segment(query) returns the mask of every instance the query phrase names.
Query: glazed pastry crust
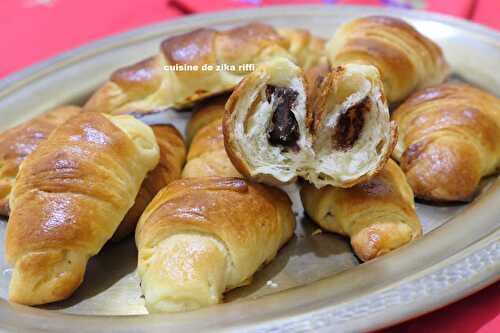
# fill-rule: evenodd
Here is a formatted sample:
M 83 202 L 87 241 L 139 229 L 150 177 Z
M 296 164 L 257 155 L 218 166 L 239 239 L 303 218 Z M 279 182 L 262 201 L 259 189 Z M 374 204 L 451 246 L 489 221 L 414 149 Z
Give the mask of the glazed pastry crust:
M 335 188 L 330 186 L 318 189 L 308 184 L 301 189 L 301 196 L 304 208 L 310 218 L 326 230 L 334 232 L 349 237 L 354 251 L 361 260 L 367 261 L 398 248 L 421 236 L 422 228 L 415 211 L 413 193 L 405 178 L 404 174 L 394 161 L 389 160 L 380 173 L 371 179 L 348 189 Z
M 183 107 L 191 105 L 195 101 L 232 90 L 251 68 L 239 68 L 239 64 L 254 64 L 278 56 L 290 56 L 285 48 L 287 42 L 270 26 L 259 23 L 251 23 L 247 25 L 224 31 L 203 28 L 187 33 L 169 38 L 163 41 L 160 48 L 160 53 L 131 66 L 121 68 L 112 74 L 110 80 L 94 93 L 85 106 L 85 110 L 117 114 L 129 113 L 154 112 L 170 107 Z M 215 66 L 219 64 L 236 65 L 235 71 L 227 70 L 202 70 L 201 66 L 206 64 Z M 165 66 L 194 66 L 199 66 L 198 70 L 190 71 L 176 70 L 165 70 Z
M 152 129 L 159 147 L 160 157 L 159 163 L 153 170 L 149 172 L 142 184 L 133 206 L 129 210 L 113 236 L 112 241 L 118 241 L 133 233 L 140 217 L 146 207 L 156 194 L 164 187 L 174 180 L 181 178 L 181 172 L 186 159 L 186 150 L 184 142 L 181 135 L 176 128 L 170 125 L 152 125 Z
M 191 144 L 188 155 L 186 165 L 182 173 L 182 178 L 205 177 L 215 176 L 226 177 L 241 177 L 241 175 L 236 169 L 227 155 L 224 145 L 224 138 L 222 126 L 222 118 L 214 120 L 197 132 Z
M 379 69 L 384 86 L 384 90 L 390 103 L 401 101 L 414 91 L 442 83 L 449 73 L 449 67 L 444 58 L 443 53 L 439 46 L 423 35 L 410 25 L 401 19 L 384 16 L 367 16 L 350 21 L 339 28 L 326 46 L 328 58 L 332 66 L 352 63 L 373 65 Z
M 80 112 L 80 108 L 76 106 L 68 106 L 59 107 L 22 123 L 12 128 L 0 133 L 0 215 L 8 216 L 10 211 L 9 206 L 9 199 L 10 193 L 14 185 L 16 176 L 20 165 L 24 159 L 36 149 L 40 143 L 46 139 L 53 130 L 67 120 Z
M 481 178 L 498 172 L 500 165 L 500 99 L 481 90 L 464 84 L 444 84 L 417 92 L 395 110 L 392 117 L 397 123 L 400 130 L 400 136 L 393 155 L 400 163 L 417 197 L 434 201 L 466 201 L 471 199 L 477 188 Z
M 57 301 L 69 297 L 82 281 L 88 259 L 97 253 L 105 243 L 111 237 L 128 210 L 133 204 L 142 182 L 148 171 L 155 167 L 159 158 L 159 150 L 153 133 L 148 126 L 130 116 L 109 117 L 99 113 L 80 113 L 59 127 L 22 163 L 10 200 L 11 213 L 7 227 L 5 241 L 7 262 L 14 268 L 9 288 L 9 301 L 32 305 Z
M 229 96 L 225 95 L 223 96 L 217 97 L 205 102 L 205 100 L 202 106 L 194 112 L 187 125 L 186 131 L 187 141 L 190 144 L 197 133 L 197 132 L 207 125 L 215 120 L 223 118 L 225 110 L 225 105 Z
M 142 216 L 136 230 L 136 242 L 139 252 L 138 271 L 145 297 L 146 305 L 149 312 L 169 312 L 190 310 L 220 302 L 223 292 L 247 283 L 260 266 L 272 260 L 281 246 L 293 235 L 295 220 L 291 208 L 291 203 L 286 194 L 280 190 L 240 179 L 211 177 L 185 179 L 172 182 L 155 197 Z
M 187 126 L 188 136 L 192 134 L 193 138 L 190 146 L 187 159 L 188 161 L 182 173 L 182 178 L 205 177 L 215 176 L 226 177 L 241 177 L 241 175 L 235 168 L 227 155 L 224 145 L 224 138 L 222 126 L 222 118 L 224 114 L 224 104 L 228 98 L 218 98 L 203 106 L 192 116 Z

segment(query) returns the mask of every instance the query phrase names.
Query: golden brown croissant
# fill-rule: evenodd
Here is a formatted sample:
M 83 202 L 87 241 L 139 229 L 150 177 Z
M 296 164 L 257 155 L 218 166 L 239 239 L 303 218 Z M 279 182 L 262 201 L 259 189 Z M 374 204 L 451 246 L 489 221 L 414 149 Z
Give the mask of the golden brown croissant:
M 324 229 L 350 237 L 352 247 L 359 258 L 364 262 L 398 248 L 420 236 L 422 232 L 420 223 L 416 215 L 412 191 L 405 178 L 404 174 L 394 161 L 389 160 L 384 168 L 379 174 L 367 181 L 348 189 L 335 188 L 330 186 L 318 189 L 309 184 L 304 186 L 301 191 L 301 196 L 305 211 L 317 223 Z
M 242 177 L 235 168 L 227 155 L 224 145 L 224 139 L 222 127 L 222 117 L 224 113 L 224 104 L 221 99 L 214 102 L 203 107 L 195 113 L 188 123 L 187 132 L 194 136 L 190 146 L 187 158 L 187 162 L 182 173 L 183 178 L 218 176 L 223 177 Z
M 397 123 L 400 131 L 400 136 L 393 154 L 400 164 L 417 197 L 430 200 L 443 201 L 462 201 L 470 199 L 476 190 L 481 178 L 494 173 L 500 169 L 500 99 L 476 88 L 462 84 L 445 84 L 417 92 L 395 110 L 392 116 Z
M 116 241 L 120 240 L 133 233 L 136 225 L 141 215 L 146 207 L 156 194 L 160 190 L 172 181 L 180 178 L 182 169 L 186 158 L 186 149 L 181 135 L 174 126 L 166 125 L 153 125 L 152 128 L 158 144 L 160 153 L 160 159 L 158 165 L 147 175 L 142 184 L 139 192 L 135 200 L 135 204 L 130 209 L 114 234 L 112 240 Z
M 106 116 L 102 114 L 86 112 L 75 116 L 59 127 L 22 163 L 10 199 L 11 213 L 6 232 L 6 260 L 14 268 L 9 288 L 9 300 L 18 303 L 34 305 L 61 300 L 72 294 L 82 281 L 88 259 L 97 253 L 113 234 L 128 210 L 133 205 L 141 184 L 148 171 L 155 167 L 159 158 L 159 149 L 151 128 L 130 116 Z
M 188 153 L 187 162 L 182 173 L 182 178 L 203 177 L 217 176 L 224 177 L 241 177 L 241 175 L 236 169 L 227 155 L 224 145 L 224 140 L 222 126 L 222 119 L 216 119 L 198 131 L 192 142 Z
M 199 130 L 207 125 L 213 121 L 217 119 L 222 119 L 224 115 L 225 109 L 225 105 L 227 101 L 228 97 L 224 95 L 210 99 L 209 101 L 203 102 L 203 104 L 192 116 L 189 121 L 187 125 L 186 131 L 187 137 L 187 142 L 191 143 L 194 137 Z
M 9 196 L 14 184 L 19 167 L 23 160 L 37 148 L 40 142 L 44 141 L 55 128 L 73 116 L 80 112 L 80 108 L 75 106 L 62 106 L 31 119 L 19 125 L 0 133 L 0 215 L 9 215 Z
M 85 110 L 109 113 L 150 112 L 172 107 L 184 107 L 198 100 L 232 90 L 237 84 L 252 68 L 244 65 L 258 63 L 278 55 L 289 56 L 285 49 L 286 41 L 270 26 L 259 23 L 252 23 L 244 26 L 225 31 L 219 31 L 203 28 L 181 35 L 169 38 L 162 42 L 160 53 L 131 66 L 119 69 L 112 74 L 110 80 L 101 87 L 85 105 Z M 213 70 L 206 70 L 203 65 L 213 65 Z M 234 68 L 222 67 L 223 65 L 234 66 Z M 186 70 L 197 69 L 192 66 L 198 66 L 197 70 Z
M 325 50 L 325 40 L 324 40 L 313 35 L 308 31 L 303 29 L 287 28 L 277 28 L 278 33 L 286 39 L 287 43 L 287 49 L 293 57 L 295 61 L 302 69 L 306 70 L 327 62 Z
M 295 221 L 288 196 L 280 190 L 249 182 L 243 179 L 210 177 L 185 179 L 172 182 L 155 197 L 141 217 L 136 230 L 136 242 L 139 252 L 138 270 L 148 312 L 170 312 L 191 310 L 220 302 L 223 292 L 249 283 L 252 276 L 260 266 L 272 260 L 281 246 L 294 234 Z
M 332 66 L 336 66 L 348 63 L 368 64 L 373 65 L 379 69 L 384 86 L 385 93 L 390 103 L 401 101 L 414 91 L 420 89 L 441 83 L 448 76 L 449 68 L 441 50 L 434 42 L 421 34 L 410 25 L 401 19 L 383 16 L 369 16 L 356 19 L 341 26 L 326 46 L 328 58 Z
M 358 65 L 345 65 L 328 72 L 317 88 L 320 93 L 309 96 L 311 83 L 306 84 L 306 80 L 317 81 L 305 75 L 300 68 L 287 59 L 277 58 L 263 64 L 245 78 L 229 98 L 224 119 L 224 136 L 226 151 L 237 170 L 246 176 L 268 183 L 286 183 L 294 181 L 300 175 L 318 187 L 329 185 L 341 187 L 349 187 L 375 174 L 387 161 L 395 144 L 396 132 L 395 125 L 390 122 L 388 109 L 377 70 L 374 66 Z

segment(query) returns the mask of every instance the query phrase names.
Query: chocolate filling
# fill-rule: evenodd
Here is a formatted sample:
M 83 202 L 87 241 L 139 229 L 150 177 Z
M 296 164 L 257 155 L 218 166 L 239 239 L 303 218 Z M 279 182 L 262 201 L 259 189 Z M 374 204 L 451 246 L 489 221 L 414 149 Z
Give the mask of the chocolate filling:
M 371 104 L 369 98 L 367 96 L 357 104 L 351 107 L 339 117 L 335 130 L 333 139 L 334 141 L 335 149 L 345 151 L 351 149 L 359 137 L 365 121 L 365 114 L 370 111 Z
M 273 106 L 272 104 L 273 113 L 271 122 L 268 129 L 268 140 L 271 145 L 277 146 L 281 146 L 284 148 L 290 148 L 297 151 L 299 148 L 296 143 L 300 136 L 298 123 L 292 111 L 291 110 L 298 96 L 298 92 L 289 88 L 279 87 L 268 85 L 265 92 L 268 103 L 270 103 L 273 99 Z

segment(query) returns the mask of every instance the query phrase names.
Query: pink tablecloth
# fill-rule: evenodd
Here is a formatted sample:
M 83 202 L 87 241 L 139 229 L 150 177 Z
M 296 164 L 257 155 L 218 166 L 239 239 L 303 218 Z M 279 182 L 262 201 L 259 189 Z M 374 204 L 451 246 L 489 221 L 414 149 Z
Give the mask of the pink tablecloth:
M 122 32 L 132 28 L 176 17 L 183 14 L 176 7 L 167 6 L 163 0 L 106 0 L 102 1 L 96 0 L 0 0 L 0 79 L 6 75 L 37 62 L 44 60 L 59 53 L 111 34 Z
M 0 78 L 41 60 L 102 37 L 154 22 L 170 19 L 190 13 L 220 10 L 237 7 L 253 7 L 257 5 L 296 3 L 334 3 L 384 5 L 402 6 L 403 1 L 389 0 L 313 0 L 307 1 L 295 0 L 170 0 L 130 0 L 126 1 L 114 0 L 1 0 L 0 5 L 0 37 L 1 45 Z M 500 332 L 500 282 L 461 301 L 434 312 L 383 331 L 393 333 L 399 332 L 416 333 L 425 332 L 448 333 L 496 333 Z M 416 7 L 462 17 L 500 29 L 500 0 L 414 0 L 410 2 Z

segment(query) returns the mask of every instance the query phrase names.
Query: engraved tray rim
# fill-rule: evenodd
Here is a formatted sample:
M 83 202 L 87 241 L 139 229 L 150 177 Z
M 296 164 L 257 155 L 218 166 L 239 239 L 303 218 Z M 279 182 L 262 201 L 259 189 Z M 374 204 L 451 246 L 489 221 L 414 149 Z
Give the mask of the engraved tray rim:
M 292 332 L 319 331 L 356 331 L 380 329 L 434 310 L 476 292 L 500 279 L 500 236 L 499 211 L 494 204 L 500 201 L 500 178 L 495 176 L 490 187 L 461 213 L 411 246 L 306 286 L 288 290 L 259 299 L 207 308 L 194 312 L 171 315 L 127 316 L 81 316 L 12 304 L 0 299 L 0 332 L 57 332 L 77 327 L 80 332 L 102 331 L 115 332 L 153 332 L 169 330 L 200 331 Z M 359 6 L 309 6 L 282 6 L 221 12 L 212 14 L 196 15 L 151 25 L 102 39 L 64 53 L 0 80 L 0 101 L 45 76 L 50 75 L 108 50 L 130 44 L 168 32 L 170 34 L 213 24 L 230 24 L 245 19 L 265 20 L 270 17 L 305 16 L 342 16 L 348 18 L 362 15 L 381 14 L 439 23 L 459 29 L 500 51 L 500 33 L 473 23 L 452 17 L 424 12 Z M 345 294 L 333 294 L 332 286 L 361 286 Z M 391 280 L 373 283 L 373 273 L 383 275 L 391 271 Z M 467 220 L 475 220 L 472 230 L 463 227 Z M 444 250 L 439 243 L 450 244 Z M 217 315 L 221 320 L 213 319 Z

